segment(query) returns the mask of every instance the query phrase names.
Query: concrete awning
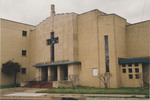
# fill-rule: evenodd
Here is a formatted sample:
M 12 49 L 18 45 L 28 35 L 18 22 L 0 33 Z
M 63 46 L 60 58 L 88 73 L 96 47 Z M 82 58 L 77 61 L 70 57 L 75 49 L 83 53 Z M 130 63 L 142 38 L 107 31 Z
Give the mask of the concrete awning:
M 33 65 L 33 67 L 40 67 L 51 66 L 62 65 L 75 64 L 81 64 L 81 62 L 79 61 L 67 61 L 65 62 L 54 62 L 50 63 L 40 64 Z
M 141 58 L 134 58 L 122 59 L 117 60 L 119 61 L 119 64 L 123 64 L 136 63 L 150 63 L 150 58 L 148 57 L 143 58 L 145 57 L 139 57 Z

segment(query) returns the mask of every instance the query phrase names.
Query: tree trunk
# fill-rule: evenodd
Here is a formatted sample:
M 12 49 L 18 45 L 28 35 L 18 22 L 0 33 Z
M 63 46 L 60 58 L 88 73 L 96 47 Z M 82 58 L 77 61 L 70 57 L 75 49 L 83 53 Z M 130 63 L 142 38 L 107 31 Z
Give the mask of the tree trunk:
M 14 76 L 14 85 L 16 85 L 16 81 L 17 73 L 15 73 Z

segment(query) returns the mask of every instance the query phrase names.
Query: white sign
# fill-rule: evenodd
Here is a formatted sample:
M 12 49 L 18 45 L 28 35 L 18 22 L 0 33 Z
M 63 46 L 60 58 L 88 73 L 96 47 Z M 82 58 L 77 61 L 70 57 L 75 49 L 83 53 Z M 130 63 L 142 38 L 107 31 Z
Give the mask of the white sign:
M 93 76 L 98 76 L 98 69 L 97 68 L 93 68 Z

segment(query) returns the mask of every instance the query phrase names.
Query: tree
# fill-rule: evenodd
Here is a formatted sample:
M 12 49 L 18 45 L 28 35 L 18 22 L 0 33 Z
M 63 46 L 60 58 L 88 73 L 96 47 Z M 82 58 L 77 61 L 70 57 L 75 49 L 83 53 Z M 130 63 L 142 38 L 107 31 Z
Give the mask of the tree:
M 14 85 L 16 85 L 16 83 L 17 73 L 21 71 L 20 70 L 21 65 L 19 63 L 15 62 L 12 61 L 14 60 L 10 60 L 7 62 L 2 64 L 2 72 L 7 75 L 14 75 Z
M 71 74 L 68 76 L 69 81 L 71 85 L 72 89 L 75 89 L 77 79 L 77 75 Z
M 144 89 L 144 82 L 143 73 L 140 73 L 137 75 L 139 79 L 139 82 L 141 89 Z
M 98 78 L 102 81 L 106 89 L 107 87 L 108 89 L 108 86 L 110 79 L 112 76 L 109 72 L 105 72 L 104 74 L 100 74 Z

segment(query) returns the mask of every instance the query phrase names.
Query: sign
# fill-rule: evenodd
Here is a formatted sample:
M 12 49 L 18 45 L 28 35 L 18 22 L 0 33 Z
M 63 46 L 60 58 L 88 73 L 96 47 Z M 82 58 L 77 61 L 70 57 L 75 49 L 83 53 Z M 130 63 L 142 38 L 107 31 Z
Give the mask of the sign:
M 97 68 L 93 68 L 93 76 L 98 76 L 98 69 Z

